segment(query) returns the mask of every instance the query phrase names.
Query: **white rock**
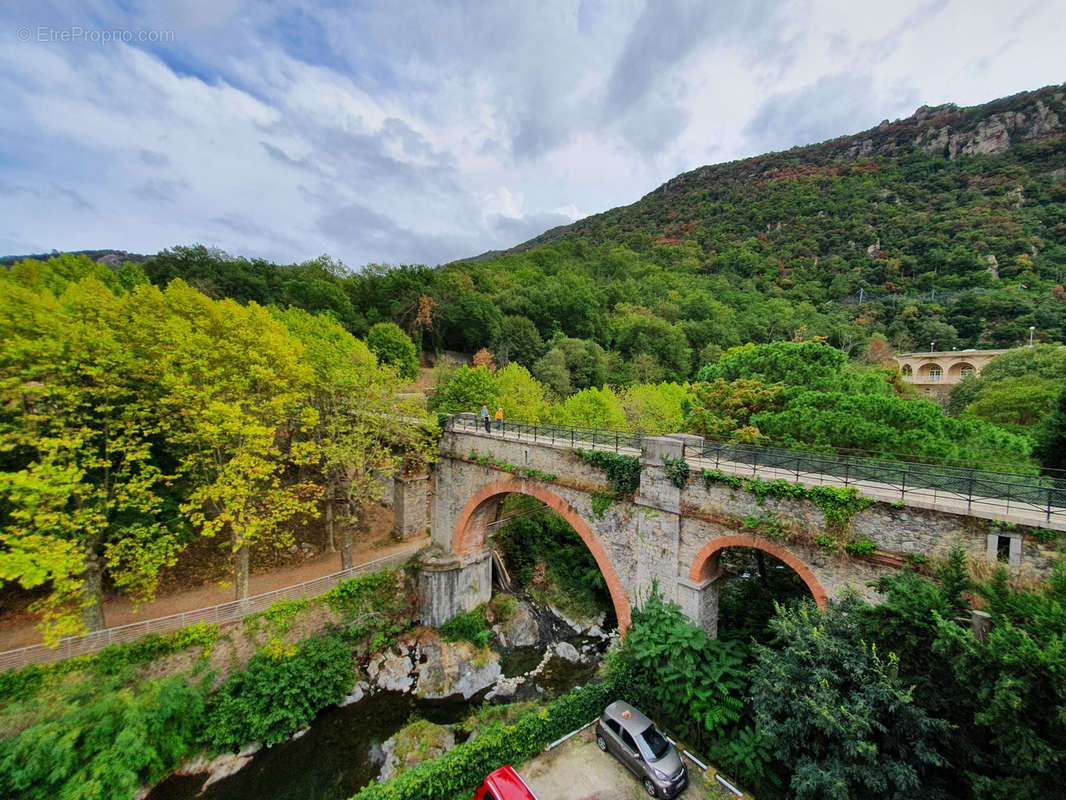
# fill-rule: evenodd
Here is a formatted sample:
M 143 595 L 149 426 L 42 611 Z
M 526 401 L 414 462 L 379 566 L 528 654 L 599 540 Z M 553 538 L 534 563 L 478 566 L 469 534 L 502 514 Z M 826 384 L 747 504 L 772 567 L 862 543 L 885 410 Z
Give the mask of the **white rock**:
M 410 658 L 406 655 L 380 654 L 371 660 L 366 671 L 370 681 L 380 689 L 388 691 L 405 692 L 410 690 L 415 680 L 411 676 L 413 665 Z
M 558 642 L 555 647 L 555 652 L 558 657 L 571 662 L 579 663 L 583 660 L 581 655 L 574 646 L 567 642 Z
M 497 636 L 502 647 L 508 648 L 535 645 L 539 640 L 539 626 L 535 617 L 527 605 L 520 603 L 516 605 L 515 613 L 509 619 L 493 626 L 493 631 Z
M 343 699 L 336 705 L 343 707 L 358 702 L 364 698 L 366 692 L 369 690 L 369 685 L 364 681 L 360 681 L 355 684 L 352 692 Z

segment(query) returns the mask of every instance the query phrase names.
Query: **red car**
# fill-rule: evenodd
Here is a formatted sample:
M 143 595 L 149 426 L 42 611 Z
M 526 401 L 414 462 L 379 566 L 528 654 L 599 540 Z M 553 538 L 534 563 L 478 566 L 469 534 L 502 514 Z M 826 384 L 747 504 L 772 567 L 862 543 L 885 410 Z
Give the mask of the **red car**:
M 489 774 L 475 792 L 473 800 L 537 800 L 534 794 L 510 765 L 506 765 Z

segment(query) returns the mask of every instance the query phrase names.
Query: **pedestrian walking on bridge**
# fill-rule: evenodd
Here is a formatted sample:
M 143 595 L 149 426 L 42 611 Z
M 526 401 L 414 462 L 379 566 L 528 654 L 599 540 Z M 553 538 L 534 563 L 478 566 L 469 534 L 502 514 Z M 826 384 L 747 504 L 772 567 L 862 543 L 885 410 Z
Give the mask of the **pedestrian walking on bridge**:
M 483 423 L 486 433 L 491 433 L 489 412 L 487 408 L 487 405 L 483 405 L 480 411 L 480 416 Z
M 497 431 L 502 431 L 502 427 L 503 421 L 504 416 L 502 407 L 497 409 L 495 416 L 496 427 Z

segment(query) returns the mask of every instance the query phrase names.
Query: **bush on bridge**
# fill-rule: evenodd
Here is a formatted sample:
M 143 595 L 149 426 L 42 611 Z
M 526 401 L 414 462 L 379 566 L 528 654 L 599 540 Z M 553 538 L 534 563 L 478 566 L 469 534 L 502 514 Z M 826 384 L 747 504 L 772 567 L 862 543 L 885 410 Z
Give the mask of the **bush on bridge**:
M 804 500 L 812 503 L 822 511 L 828 532 L 842 539 L 850 539 L 850 521 L 854 514 L 872 505 L 875 500 L 859 495 L 857 489 L 827 486 L 808 487 L 801 483 L 794 483 L 780 479 L 766 481 L 756 478 L 743 478 L 716 470 L 703 469 L 702 474 L 707 487 L 717 483 L 735 490 L 745 490 L 754 495 L 760 505 L 769 497 L 780 499 Z
M 577 447 L 575 451 L 581 460 L 604 471 L 611 489 L 619 496 L 632 496 L 639 487 L 641 471 L 641 466 L 639 458 L 632 456 L 625 456 L 613 452 L 596 450 L 588 451 Z

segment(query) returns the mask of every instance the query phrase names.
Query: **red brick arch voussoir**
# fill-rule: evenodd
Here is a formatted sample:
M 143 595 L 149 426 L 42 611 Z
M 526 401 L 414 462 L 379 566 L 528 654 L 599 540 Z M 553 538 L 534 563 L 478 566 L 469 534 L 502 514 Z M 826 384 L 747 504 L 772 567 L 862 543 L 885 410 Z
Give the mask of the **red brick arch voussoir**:
M 786 550 L 774 544 L 747 535 L 731 535 L 713 539 L 705 544 L 697 554 L 692 563 L 689 574 L 689 580 L 697 584 L 710 577 L 711 559 L 720 550 L 731 547 L 745 547 L 758 549 L 768 553 L 781 560 L 794 570 L 806 584 L 818 606 L 824 609 L 827 604 L 828 595 L 810 568 Z
M 452 538 L 452 553 L 460 557 L 476 552 L 483 546 L 484 527 L 471 523 L 471 519 L 481 506 L 492 498 L 502 495 L 517 493 L 533 497 L 559 513 L 576 531 L 590 551 L 607 584 L 618 622 L 619 631 L 624 632 L 631 624 L 631 610 L 627 594 L 601 541 L 570 504 L 555 494 L 536 483 L 511 477 L 484 486 L 475 493 L 462 510 Z

